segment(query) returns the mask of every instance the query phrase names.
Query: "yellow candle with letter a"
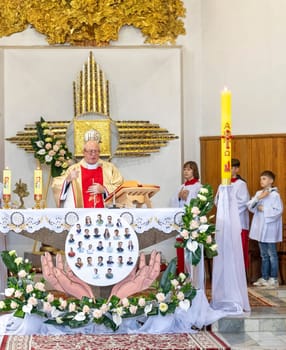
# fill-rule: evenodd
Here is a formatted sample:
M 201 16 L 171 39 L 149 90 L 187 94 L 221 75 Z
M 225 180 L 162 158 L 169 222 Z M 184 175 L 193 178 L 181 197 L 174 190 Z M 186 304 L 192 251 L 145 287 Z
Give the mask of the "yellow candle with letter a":
M 223 88 L 225 89 L 221 92 L 221 183 L 228 186 L 231 182 L 231 140 L 232 136 L 231 131 L 231 92 L 227 88 Z
M 11 170 L 6 167 L 3 171 L 3 195 L 11 195 Z
M 40 168 L 36 168 L 38 169 L 34 170 L 34 194 L 35 198 L 36 196 L 38 197 L 42 196 L 42 170 Z

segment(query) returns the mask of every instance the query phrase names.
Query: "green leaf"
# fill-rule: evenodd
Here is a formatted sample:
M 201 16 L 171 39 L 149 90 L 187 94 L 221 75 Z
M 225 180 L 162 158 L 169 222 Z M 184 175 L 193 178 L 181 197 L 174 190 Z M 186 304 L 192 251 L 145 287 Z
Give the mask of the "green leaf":
M 25 313 L 22 309 L 21 307 L 21 309 L 17 309 L 14 313 L 13 316 L 21 318 L 24 318 L 25 317 Z
M 171 287 L 170 276 L 174 276 L 176 274 L 177 266 L 177 259 L 175 256 L 169 263 L 166 270 L 163 273 L 160 282 L 160 288 L 164 291 L 162 292 L 167 293 L 170 289 Z
M 196 266 L 200 261 L 201 259 L 201 249 L 199 245 L 195 252 L 190 252 L 190 253 L 192 257 L 192 265 Z
M 16 257 L 15 255 L 11 256 L 9 253 L 9 251 L 2 251 L 1 254 L 2 259 L 8 270 L 14 274 L 17 274 L 18 270 L 18 267 L 14 261 Z
M 111 330 L 115 331 L 119 328 L 114 322 L 114 321 L 105 315 L 103 315 L 102 320 L 103 320 L 103 324 L 108 328 L 113 329 Z

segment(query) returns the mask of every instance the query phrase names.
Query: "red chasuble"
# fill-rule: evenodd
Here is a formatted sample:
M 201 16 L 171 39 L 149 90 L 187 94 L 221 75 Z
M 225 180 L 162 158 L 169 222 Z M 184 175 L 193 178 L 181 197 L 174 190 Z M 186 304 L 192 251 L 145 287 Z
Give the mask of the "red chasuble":
M 81 166 L 82 180 L 82 186 L 83 196 L 84 208 L 104 208 L 103 195 L 104 194 L 98 194 L 94 195 L 87 192 L 89 186 L 96 183 L 103 185 L 103 172 L 102 167 L 99 166 L 98 168 L 94 169 L 87 169 Z

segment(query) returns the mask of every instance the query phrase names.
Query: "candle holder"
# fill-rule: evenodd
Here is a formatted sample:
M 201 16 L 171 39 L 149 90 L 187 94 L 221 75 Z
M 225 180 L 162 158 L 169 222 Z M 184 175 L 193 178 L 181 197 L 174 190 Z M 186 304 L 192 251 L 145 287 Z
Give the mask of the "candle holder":
M 9 209 L 11 208 L 10 204 L 11 196 L 10 194 L 3 194 L 3 200 L 4 206 L 3 204 L 3 209 Z
M 33 208 L 36 209 L 41 209 L 42 207 L 41 208 L 42 195 L 34 195 L 35 204 Z

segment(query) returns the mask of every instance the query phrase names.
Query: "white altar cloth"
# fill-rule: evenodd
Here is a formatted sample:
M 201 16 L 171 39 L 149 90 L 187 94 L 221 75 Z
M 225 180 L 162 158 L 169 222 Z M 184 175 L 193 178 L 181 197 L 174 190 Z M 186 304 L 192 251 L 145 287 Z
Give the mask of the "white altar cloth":
M 181 208 L 163 208 L 141 209 L 137 208 L 131 209 L 77 209 L 55 208 L 47 208 L 45 209 L 35 210 L 31 209 L 17 210 L 8 209 L 4 210 L 0 210 L 0 233 L 4 234 L 13 231 L 17 233 L 24 231 L 31 233 L 35 232 L 42 228 L 46 228 L 57 233 L 60 233 L 70 228 L 77 221 L 80 214 L 82 213 L 94 211 L 95 218 L 99 213 L 108 212 L 111 216 L 113 212 L 125 219 L 133 228 L 136 233 L 142 233 L 150 229 L 155 228 L 166 233 L 170 233 L 173 231 L 179 231 L 181 222 L 181 219 L 184 212 Z

